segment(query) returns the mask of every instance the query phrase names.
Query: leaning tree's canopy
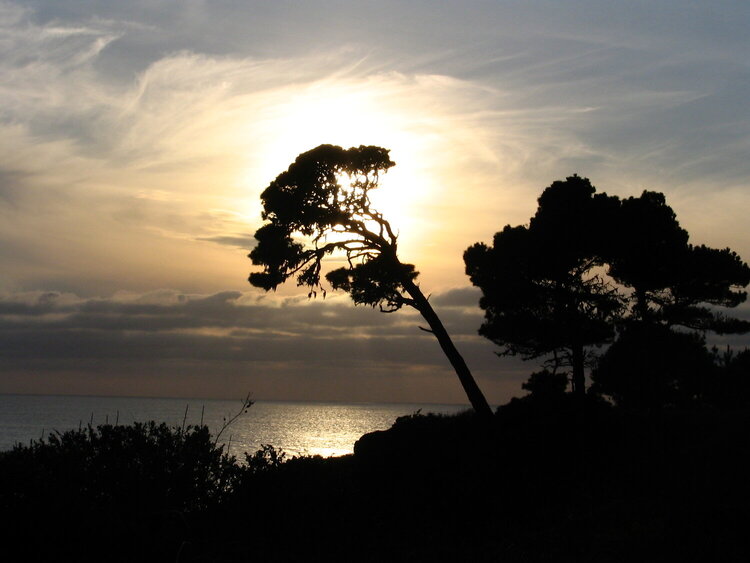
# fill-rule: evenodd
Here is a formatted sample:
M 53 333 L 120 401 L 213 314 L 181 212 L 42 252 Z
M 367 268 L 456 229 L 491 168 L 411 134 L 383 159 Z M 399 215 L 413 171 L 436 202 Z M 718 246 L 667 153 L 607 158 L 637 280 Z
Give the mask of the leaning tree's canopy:
M 413 280 L 417 274 L 411 264 L 400 264 L 396 256 L 396 235 L 387 220 L 371 206 L 369 191 L 378 187 L 380 175 L 394 165 L 387 149 L 373 146 L 363 146 L 346 149 L 331 145 L 322 145 L 302 154 L 264 190 L 261 196 L 263 207 L 262 218 L 267 222 L 254 234 L 258 244 L 249 255 L 255 265 L 262 266 L 264 271 L 250 274 L 249 283 L 266 290 L 274 289 L 291 277 L 296 277 L 298 284 L 309 287 L 311 297 L 319 290 L 326 292 L 321 285 L 322 260 L 337 251 L 345 257 L 347 265 L 328 274 L 327 279 L 334 289 L 342 289 L 350 293 L 355 302 L 393 310 L 410 301 L 403 294 L 402 279 Z

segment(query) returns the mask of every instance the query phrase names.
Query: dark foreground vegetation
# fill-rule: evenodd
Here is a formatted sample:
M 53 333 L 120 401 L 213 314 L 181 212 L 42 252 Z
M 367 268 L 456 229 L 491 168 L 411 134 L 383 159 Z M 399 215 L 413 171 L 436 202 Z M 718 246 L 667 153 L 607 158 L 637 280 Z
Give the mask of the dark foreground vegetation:
M 205 427 L 169 428 L 163 425 L 103 426 L 68 432 L 0 454 L 0 505 L 5 522 L 2 561 L 447 561 L 747 561 L 750 549 L 747 532 L 750 411 L 746 408 L 659 409 L 636 412 L 614 407 L 598 399 L 587 398 L 584 407 L 572 393 L 534 393 L 500 408 L 490 425 L 471 414 L 454 416 L 416 415 L 400 418 L 391 429 L 363 436 L 352 455 L 340 458 L 307 457 L 290 459 L 268 446 L 239 463 L 216 446 Z

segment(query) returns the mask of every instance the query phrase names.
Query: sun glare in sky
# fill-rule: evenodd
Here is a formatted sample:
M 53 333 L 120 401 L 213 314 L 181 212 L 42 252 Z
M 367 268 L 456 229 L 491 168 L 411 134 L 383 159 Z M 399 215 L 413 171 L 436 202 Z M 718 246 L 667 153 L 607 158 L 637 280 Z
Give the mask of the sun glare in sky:
M 376 84 L 330 81 L 305 87 L 289 95 L 269 111 L 267 129 L 276 132 L 262 145 L 261 154 L 253 155 L 253 163 L 260 163 L 260 169 L 254 165 L 244 183 L 255 182 L 260 177 L 266 178 L 262 188 L 291 164 L 298 155 L 321 144 L 333 144 L 346 148 L 362 145 L 376 145 L 389 149 L 391 158 L 397 163 L 380 180 L 379 187 L 370 193 L 373 207 L 382 213 L 397 231 L 410 229 L 411 223 L 418 220 L 418 206 L 432 197 L 437 188 L 427 172 L 429 163 L 426 157 L 428 141 L 413 130 L 416 115 L 406 102 L 396 99 L 388 89 Z

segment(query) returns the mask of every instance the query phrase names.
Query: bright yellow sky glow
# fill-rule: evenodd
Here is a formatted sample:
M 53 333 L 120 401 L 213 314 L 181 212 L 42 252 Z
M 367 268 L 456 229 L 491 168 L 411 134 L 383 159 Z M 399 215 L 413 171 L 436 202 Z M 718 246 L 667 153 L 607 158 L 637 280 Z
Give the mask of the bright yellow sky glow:
M 375 145 L 387 148 L 397 165 L 381 178 L 379 188 L 371 192 L 373 206 L 385 216 L 396 230 L 407 231 L 419 220 L 419 206 L 434 197 L 438 187 L 429 174 L 428 139 L 409 129 L 415 121 L 414 109 L 377 83 L 337 81 L 331 80 L 300 88 L 268 112 L 266 129 L 278 133 L 260 143 L 260 154 L 253 155 L 253 163 L 262 163 L 260 167 L 248 171 L 246 185 L 264 176 L 269 181 L 288 167 L 297 155 L 324 143 L 338 145 L 346 148 L 362 145 Z M 251 202 L 252 211 L 260 212 L 259 202 Z

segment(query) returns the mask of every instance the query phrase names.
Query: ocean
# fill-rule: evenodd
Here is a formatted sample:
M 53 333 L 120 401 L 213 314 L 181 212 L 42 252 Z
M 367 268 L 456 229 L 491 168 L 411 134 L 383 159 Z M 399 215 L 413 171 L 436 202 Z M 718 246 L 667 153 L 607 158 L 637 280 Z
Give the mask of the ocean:
M 454 413 L 470 408 L 465 405 L 423 404 L 381 404 L 257 401 L 224 431 L 220 440 L 228 449 L 229 453 L 243 460 L 245 452 L 253 453 L 266 443 L 284 451 L 287 456 L 304 455 L 338 456 L 352 453 L 355 441 L 365 433 L 389 428 L 397 417 L 417 412 Z M 0 451 L 9 449 L 18 443 L 24 444 L 47 437 L 53 431 L 62 432 L 92 424 L 128 424 L 153 420 L 175 426 L 206 424 L 215 435 L 225 422 L 238 413 L 241 406 L 241 401 L 191 399 L 112 397 L 20 395 L 0 395 Z

